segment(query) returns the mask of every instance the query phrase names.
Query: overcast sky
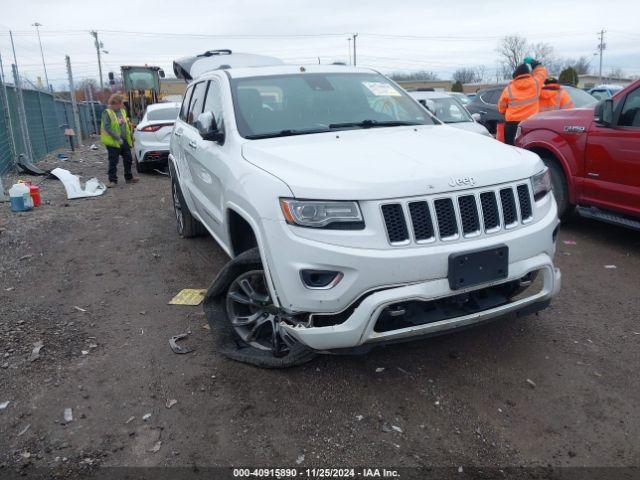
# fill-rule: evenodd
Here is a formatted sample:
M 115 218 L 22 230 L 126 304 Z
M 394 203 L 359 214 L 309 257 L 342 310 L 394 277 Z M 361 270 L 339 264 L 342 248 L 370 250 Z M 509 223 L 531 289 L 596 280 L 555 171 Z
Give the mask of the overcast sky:
M 24 0 L 0 0 L 0 47 L 6 75 L 13 60 L 8 30 L 14 31 L 19 66 L 22 74 L 33 80 L 42 75 L 40 53 L 33 23 L 39 22 L 50 82 L 63 88 L 66 78 L 63 55 L 70 54 L 75 78 L 97 77 L 96 53 L 89 30 L 97 30 L 108 54 L 103 55 L 104 75 L 124 64 L 159 65 L 170 73 L 172 59 L 213 49 L 228 48 L 238 51 L 275 55 L 290 63 L 311 63 L 349 60 L 348 36 L 358 32 L 357 45 L 358 65 L 374 67 L 386 72 L 397 70 L 430 70 L 447 79 L 457 67 L 484 65 L 489 72 L 495 71 L 497 63 L 496 47 L 501 36 L 518 33 L 532 42 L 550 42 L 559 58 L 585 56 L 592 58 L 592 66 L 597 68 L 598 60 L 594 55 L 598 41 L 597 32 L 604 28 L 607 47 L 604 58 L 604 72 L 621 67 L 626 74 L 640 75 L 640 0 L 576 1 L 542 0 L 531 1 L 425 0 L 314 0 L 233 1 L 229 0 L 183 0 L 167 2 L 130 0 L 66 0 L 62 1 Z

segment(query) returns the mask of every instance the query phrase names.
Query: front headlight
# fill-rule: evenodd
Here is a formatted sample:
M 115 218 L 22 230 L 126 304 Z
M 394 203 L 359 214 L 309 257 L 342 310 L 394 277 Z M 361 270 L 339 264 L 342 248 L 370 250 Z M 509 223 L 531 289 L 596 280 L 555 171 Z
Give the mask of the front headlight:
M 355 230 L 364 228 L 364 222 L 357 202 L 349 201 L 327 201 L 301 200 L 281 198 L 280 203 L 281 208 L 287 223 L 305 227 L 335 229 L 351 229 Z
M 551 175 L 549 170 L 546 166 L 543 171 L 531 177 L 531 184 L 532 182 L 534 200 L 538 201 L 553 189 L 552 188 Z

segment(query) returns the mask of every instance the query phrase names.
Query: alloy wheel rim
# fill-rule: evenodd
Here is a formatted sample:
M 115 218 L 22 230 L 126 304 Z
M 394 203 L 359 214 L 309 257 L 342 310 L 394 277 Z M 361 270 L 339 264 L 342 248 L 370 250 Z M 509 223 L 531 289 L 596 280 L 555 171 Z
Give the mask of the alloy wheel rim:
M 278 307 L 274 306 L 269 294 L 263 270 L 252 270 L 241 275 L 234 280 L 229 288 L 226 299 L 227 314 L 232 327 L 241 339 L 250 346 L 257 349 L 270 352 L 277 357 L 285 356 L 290 352 L 291 342 L 283 332 L 280 326 L 280 312 Z

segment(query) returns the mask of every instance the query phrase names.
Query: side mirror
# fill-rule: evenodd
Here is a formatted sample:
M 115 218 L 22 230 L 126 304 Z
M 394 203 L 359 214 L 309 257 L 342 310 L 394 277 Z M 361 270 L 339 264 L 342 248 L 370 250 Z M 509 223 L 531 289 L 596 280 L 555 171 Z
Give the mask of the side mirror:
M 599 124 L 607 127 L 613 124 L 613 99 L 606 99 L 599 102 L 596 106 L 594 112 L 594 121 Z
M 482 115 L 479 113 L 473 113 L 471 116 L 475 122 L 480 122 Z
M 213 141 L 221 143 L 224 141 L 224 133 L 219 130 L 214 116 L 212 112 L 204 112 L 198 116 L 195 125 L 199 133 L 204 140 Z
M 165 78 L 165 73 L 163 69 L 160 69 L 158 72 L 160 78 Z

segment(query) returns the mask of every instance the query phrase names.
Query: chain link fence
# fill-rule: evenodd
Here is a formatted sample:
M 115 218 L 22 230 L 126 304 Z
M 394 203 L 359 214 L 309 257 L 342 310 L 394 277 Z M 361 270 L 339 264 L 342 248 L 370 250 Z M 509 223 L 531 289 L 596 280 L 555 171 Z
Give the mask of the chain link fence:
M 52 151 L 69 145 L 67 138 L 64 134 L 65 128 L 72 128 L 84 139 L 88 139 L 90 134 L 96 134 L 95 125 L 99 126 L 100 116 L 103 108 L 95 102 L 94 107 L 97 121 L 93 121 L 91 104 L 84 102 L 78 103 L 80 122 L 80 133 L 74 123 L 74 119 L 71 101 L 61 99 L 50 93 L 38 90 L 23 88 L 22 93 L 24 100 L 28 132 L 34 157 L 31 161 L 36 162 Z M 14 167 L 14 158 L 26 153 L 18 112 L 18 97 L 15 87 L 7 84 L 3 86 L 0 82 L 0 177 L 4 175 Z M 3 96 L 5 90 L 5 86 L 9 108 L 7 113 Z M 12 152 L 11 135 L 16 151 Z

